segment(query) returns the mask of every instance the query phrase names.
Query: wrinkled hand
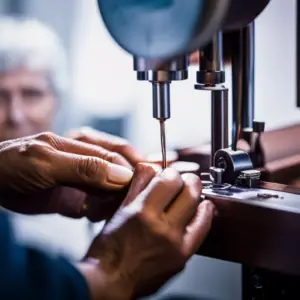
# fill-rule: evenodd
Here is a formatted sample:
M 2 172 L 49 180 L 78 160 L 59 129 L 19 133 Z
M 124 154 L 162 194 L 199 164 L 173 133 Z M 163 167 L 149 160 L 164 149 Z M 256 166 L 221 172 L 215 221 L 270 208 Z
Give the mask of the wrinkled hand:
M 199 178 L 191 174 L 186 174 L 181 177 L 174 169 L 167 169 L 158 174 L 152 166 L 142 164 L 137 166 L 128 194 L 121 206 L 104 228 L 100 235 L 95 239 L 88 252 L 84 261 L 79 267 L 86 278 L 91 291 L 92 299 L 134 299 L 138 296 L 145 296 L 156 292 L 165 282 L 184 268 L 186 262 L 198 248 L 208 232 L 212 222 L 214 207 L 212 203 L 205 201 L 200 204 L 200 197 L 202 186 Z M 103 289 L 107 293 L 103 295 Z
M 90 144 L 95 145 L 104 150 L 112 152 L 119 154 L 122 159 L 120 162 L 122 165 L 130 167 L 135 167 L 137 163 L 145 162 L 145 158 L 133 147 L 128 143 L 128 141 L 122 138 L 105 133 L 94 129 L 90 127 L 82 127 L 82 128 L 70 130 L 72 131 L 67 134 L 67 137 L 83 142 Z
M 103 148 L 58 136 L 52 133 L 44 133 L 0 143 L 0 199 L 2 207 L 21 213 L 31 214 L 58 213 L 72 217 L 80 217 L 85 216 L 94 221 L 109 217 L 118 208 L 126 193 L 126 187 L 130 182 L 133 174 L 124 158 L 119 154 Z

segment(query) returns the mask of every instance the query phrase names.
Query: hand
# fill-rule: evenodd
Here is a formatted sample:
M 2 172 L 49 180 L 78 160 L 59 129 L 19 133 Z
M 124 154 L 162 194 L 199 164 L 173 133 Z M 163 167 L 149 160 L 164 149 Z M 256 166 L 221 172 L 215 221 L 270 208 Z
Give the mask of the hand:
M 130 167 L 135 167 L 137 163 L 144 162 L 146 159 L 134 148 L 128 143 L 125 139 L 102 132 L 101 132 L 89 127 L 85 127 L 78 129 L 74 129 L 66 135 L 67 137 L 83 142 L 94 145 L 96 145 L 101 148 L 105 151 L 113 152 L 119 154 L 122 159 L 122 165 Z
M 1 205 L 6 208 L 21 213 L 31 214 L 54 213 L 60 213 L 67 216 L 76 217 L 86 216 L 93 220 L 99 220 L 105 217 L 109 217 L 118 207 L 123 199 L 126 192 L 125 187 L 130 183 L 133 173 L 129 168 L 121 166 L 125 161 L 119 154 L 111 152 L 102 148 L 58 136 L 52 133 L 44 133 L 0 143 L 0 185 Z M 89 196 L 85 191 L 89 191 L 94 196 Z
M 101 233 L 93 242 L 84 260 L 79 266 L 80 271 L 84 274 L 89 286 L 93 300 L 107 299 L 122 300 L 149 295 L 157 291 L 165 282 L 184 268 L 186 262 L 198 248 L 210 229 L 213 216 L 214 207 L 212 203 L 205 201 L 200 204 L 200 196 L 202 188 L 199 177 L 191 174 L 180 176 L 175 170 L 167 169 L 159 174 L 149 165 L 138 165 L 129 191 L 126 198 L 120 208 L 106 225 Z

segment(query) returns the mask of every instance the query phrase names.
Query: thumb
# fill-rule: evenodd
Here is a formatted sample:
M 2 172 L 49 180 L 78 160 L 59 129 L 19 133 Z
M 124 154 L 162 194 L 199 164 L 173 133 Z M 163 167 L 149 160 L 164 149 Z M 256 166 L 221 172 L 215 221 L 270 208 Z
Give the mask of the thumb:
M 100 188 L 110 190 L 122 189 L 130 183 L 133 175 L 133 171 L 120 165 L 114 164 L 100 158 L 91 156 L 85 156 L 58 151 L 57 151 L 54 158 L 52 160 L 52 170 L 54 179 L 57 183 L 74 187 L 85 187 Z

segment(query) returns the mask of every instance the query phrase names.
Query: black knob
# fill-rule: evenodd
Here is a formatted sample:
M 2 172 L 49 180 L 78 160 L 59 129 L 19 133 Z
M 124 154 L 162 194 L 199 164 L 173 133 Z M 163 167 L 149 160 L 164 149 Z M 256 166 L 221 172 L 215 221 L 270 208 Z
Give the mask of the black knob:
M 253 121 L 253 132 L 257 133 L 261 133 L 264 132 L 265 128 L 265 122 Z

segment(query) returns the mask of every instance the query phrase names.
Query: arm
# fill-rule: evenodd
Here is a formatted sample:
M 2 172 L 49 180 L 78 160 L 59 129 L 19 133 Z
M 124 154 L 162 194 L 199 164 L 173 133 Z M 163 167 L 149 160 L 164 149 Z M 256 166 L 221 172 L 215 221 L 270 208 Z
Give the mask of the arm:
M 34 249 L 20 246 L 15 243 L 9 221 L 7 217 L 4 213 L 0 213 L 0 266 L 0 299 L 27 299 L 50 300 L 54 299 L 59 300 L 65 300 L 69 299 L 76 300 L 85 300 L 89 299 L 89 292 L 87 284 L 81 274 L 68 262 L 61 258 L 52 258 Z

